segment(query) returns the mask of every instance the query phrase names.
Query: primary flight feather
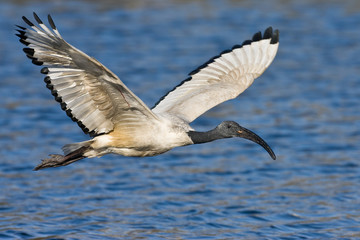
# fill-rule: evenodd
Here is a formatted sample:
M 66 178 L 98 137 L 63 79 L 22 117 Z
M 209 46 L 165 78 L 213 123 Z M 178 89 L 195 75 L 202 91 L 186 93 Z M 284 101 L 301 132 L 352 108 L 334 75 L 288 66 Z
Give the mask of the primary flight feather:
M 133 93 L 126 86 L 117 76 L 99 62 L 67 43 L 62 37 L 56 27 L 50 15 L 48 15 L 50 30 L 34 12 L 35 25 L 25 17 L 22 18 L 29 28 L 18 26 L 18 35 L 20 42 L 27 46 L 23 50 L 35 65 L 42 65 L 41 73 L 46 75 L 44 80 L 47 87 L 69 117 L 78 124 L 85 133 L 90 135 L 92 139 L 84 142 L 68 144 L 63 147 L 64 155 L 52 154 L 34 169 L 63 166 L 84 158 L 98 157 L 110 153 L 120 154 L 126 156 L 154 156 L 165 152 L 175 147 L 208 142 L 222 138 L 239 137 L 248 139 L 259 144 L 275 159 L 275 155 L 267 143 L 256 134 L 232 121 L 223 122 L 213 129 L 206 132 L 197 132 L 188 125 L 199 116 L 213 107 L 227 100 L 235 98 L 253 83 L 254 79 L 260 76 L 272 62 L 276 54 L 279 43 L 279 31 L 268 27 L 263 34 L 257 32 L 252 39 L 223 52 L 190 73 L 188 78 L 164 96 L 150 109 Z

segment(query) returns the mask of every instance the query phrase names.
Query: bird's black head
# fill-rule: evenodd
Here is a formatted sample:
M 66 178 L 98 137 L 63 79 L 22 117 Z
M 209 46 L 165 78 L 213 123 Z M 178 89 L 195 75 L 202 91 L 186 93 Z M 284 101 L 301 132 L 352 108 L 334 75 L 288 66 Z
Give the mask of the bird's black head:
M 238 137 L 247 139 L 256 143 L 262 146 L 269 154 L 275 161 L 276 157 L 274 153 L 268 144 L 259 136 L 253 132 L 241 126 L 237 123 L 233 121 L 225 121 L 221 123 L 214 129 L 217 132 L 224 138 Z
M 192 131 L 186 132 L 194 144 L 199 144 L 213 141 L 219 139 L 237 137 L 244 138 L 254 142 L 262 146 L 269 154 L 275 161 L 276 157 L 274 153 L 270 147 L 263 139 L 253 132 L 241 126 L 237 123 L 233 121 L 225 121 L 220 123 L 217 127 L 211 130 L 206 132 L 202 132 Z
M 214 129 L 217 131 L 221 134 L 223 138 L 239 137 L 239 131 L 241 131 L 242 127 L 237 123 L 233 121 L 225 121 L 221 123 Z

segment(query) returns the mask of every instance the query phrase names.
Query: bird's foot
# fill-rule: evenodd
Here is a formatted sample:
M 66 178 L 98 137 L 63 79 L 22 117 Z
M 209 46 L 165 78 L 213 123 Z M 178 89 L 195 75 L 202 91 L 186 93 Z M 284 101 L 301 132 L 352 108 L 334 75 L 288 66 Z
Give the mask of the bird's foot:
M 49 154 L 50 158 L 43 159 L 41 163 L 34 168 L 35 171 L 40 170 L 46 168 L 53 167 L 57 167 L 62 166 L 66 157 L 62 155 L 56 154 Z

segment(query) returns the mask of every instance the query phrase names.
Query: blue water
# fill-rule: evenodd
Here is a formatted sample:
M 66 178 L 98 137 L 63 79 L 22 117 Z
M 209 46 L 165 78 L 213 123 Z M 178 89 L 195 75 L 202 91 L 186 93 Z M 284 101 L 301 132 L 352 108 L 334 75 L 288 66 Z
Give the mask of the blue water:
M 0 184 L 0 239 L 353 239 L 360 238 L 360 114 L 359 109 L 360 87 L 360 4 L 356 1 L 232 1 L 173 1 L 125 1 L 121 4 L 114 1 L 55 2 L 29 1 L 0 2 L 0 9 Z M 150 107 L 165 93 L 187 77 L 188 73 L 212 57 L 271 25 L 280 30 L 280 45 L 278 54 L 269 69 L 240 97 L 216 107 L 195 121 L 191 126 L 200 130 L 210 129 L 224 120 L 233 120 L 261 135 L 273 148 L 279 159 L 273 161 L 261 147 L 241 139 L 230 139 L 194 146 L 178 148 L 160 156 L 148 158 L 132 158 L 110 155 L 94 159 L 86 159 L 65 167 L 35 172 L 31 169 L 50 153 L 61 153 L 60 148 L 65 144 L 89 139 L 62 111 L 45 86 L 39 67 L 32 65 L 22 52 L 22 47 L 15 36 L 14 24 L 22 24 L 21 15 L 31 16 L 34 10 L 44 19 L 51 13 L 63 37 L 72 44 L 100 61 L 119 76 Z

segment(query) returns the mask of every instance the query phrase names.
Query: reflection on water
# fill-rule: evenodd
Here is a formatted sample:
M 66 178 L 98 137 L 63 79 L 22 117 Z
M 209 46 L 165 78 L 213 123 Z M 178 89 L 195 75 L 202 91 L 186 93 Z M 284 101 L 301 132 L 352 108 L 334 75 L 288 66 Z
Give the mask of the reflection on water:
M 360 238 L 360 197 L 359 193 L 360 167 L 357 159 L 360 152 L 360 117 L 358 107 L 360 96 L 359 1 L 348 1 L 341 3 L 325 1 L 269 1 L 259 4 L 254 1 L 108 1 L 99 4 L 94 1 L 73 2 L 21 1 L 0 4 L 0 76 L 1 112 L 0 213 L 0 238 L 5 239 L 119 239 L 303 239 Z M 45 87 L 39 69 L 26 59 L 14 34 L 14 24 L 22 24 L 21 15 L 30 15 L 34 10 L 43 18 L 50 12 L 65 39 L 88 54 L 95 57 L 118 75 L 139 96 L 150 106 L 194 69 L 211 57 L 271 25 L 280 29 L 280 46 L 278 55 L 269 69 L 244 93 L 237 99 L 218 106 L 193 123 L 194 127 L 202 130 L 211 128 L 224 120 L 234 120 L 258 133 L 274 148 L 279 160 L 272 161 L 261 147 L 242 140 L 230 139 L 206 144 L 175 149 L 163 155 L 150 158 L 129 158 L 118 156 L 107 156 L 97 159 L 86 159 L 67 167 L 36 172 L 31 169 L 49 153 L 60 153 L 61 145 L 87 139 L 78 127 L 66 117 Z

